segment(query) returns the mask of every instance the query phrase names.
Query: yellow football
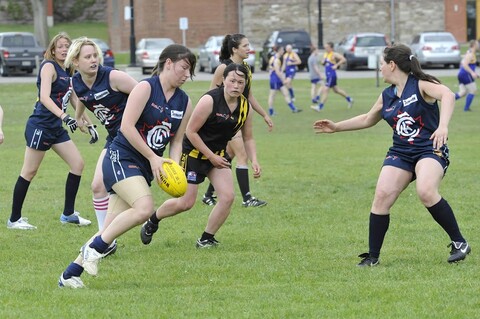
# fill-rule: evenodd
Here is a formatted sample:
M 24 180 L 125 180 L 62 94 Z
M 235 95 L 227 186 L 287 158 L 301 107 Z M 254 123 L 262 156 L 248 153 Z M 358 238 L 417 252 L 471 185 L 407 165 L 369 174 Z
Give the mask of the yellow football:
M 172 163 L 164 162 L 163 166 L 164 172 L 165 170 L 167 176 L 161 175 L 161 180 L 157 181 L 160 188 L 168 194 L 174 197 L 180 197 L 184 195 L 187 189 L 187 182 L 184 170 L 178 163 L 172 161 Z

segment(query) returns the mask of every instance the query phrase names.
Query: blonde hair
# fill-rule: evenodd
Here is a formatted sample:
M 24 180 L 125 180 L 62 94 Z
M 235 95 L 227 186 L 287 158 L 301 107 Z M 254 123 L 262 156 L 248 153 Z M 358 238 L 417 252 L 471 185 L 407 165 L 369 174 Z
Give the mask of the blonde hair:
M 86 37 L 81 37 L 74 40 L 73 41 L 68 51 L 67 56 L 64 63 L 65 67 L 73 69 L 74 68 L 73 61 L 79 59 L 81 48 L 86 45 L 90 45 L 94 47 L 94 49 L 97 54 L 98 58 L 98 63 L 103 65 L 103 54 L 101 50 L 95 42 L 90 39 Z
M 44 59 L 46 60 L 50 60 L 55 61 L 55 51 L 57 43 L 57 41 L 63 38 L 67 40 L 71 46 L 72 41 L 66 32 L 61 32 L 52 38 L 44 54 Z

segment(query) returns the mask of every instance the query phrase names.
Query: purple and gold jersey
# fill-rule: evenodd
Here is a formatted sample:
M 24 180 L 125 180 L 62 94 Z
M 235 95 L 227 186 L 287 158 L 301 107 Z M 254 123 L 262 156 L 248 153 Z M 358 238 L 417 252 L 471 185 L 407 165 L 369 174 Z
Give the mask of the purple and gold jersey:
M 50 97 L 60 110 L 66 112 L 67 107 L 71 93 L 70 88 L 70 76 L 57 62 L 50 60 L 45 60 L 40 66 L 38 73 L 37 80 L 38 96 L 35 104 L 33 114 L 29 117 L 28 124 L 44 129 L 53 129 L 62 127 L 62 120 L 45 107 L 40 101 L 41 79 L 41 70 L 47 63 L 51 63 L 54 67 L 57 74 L 55 81 L 51 85 L 51 90 Z
M 432 104 L 425 101 L 420 92 L 418 85 L 419 80 L 410 74 L 401 97 L 396 96 L 397 91 L 396 86 L 393 85 L 385 89 L 382 93 L 383 104 L 382 111 L 382 118 L 393 128 L 393 144 L 392 149 L 405 154 L 414 154 L 420 151 L 429 150 L 433 150 L 433 141 L 429 139 L 432 134 L 438 127 L 440 114 L 437 100 Z
M 465 84 L 473 83 L 475 80 L 469 72 L 461 65 L 457 76 L 459 83 L 462 84 L 467 85 Z M 475 55 L 472 55 L 472 57 L 468 64 L 471 70 L 475 72 L 477 59 Z
M 110 85 L 110 72 L 114 69 L 104 66 L 100 66 L 93 86 L 90 89 L 84 82 L 80 74 L 76 73 L 72 78 L 72 86 L 79 99 L 85 106 L 89 110 L 97 117 L 107 130 L 111 139 L 115 137 L 120 126 L 123 113 L 128 98 L 128 94 L 113 90 Z

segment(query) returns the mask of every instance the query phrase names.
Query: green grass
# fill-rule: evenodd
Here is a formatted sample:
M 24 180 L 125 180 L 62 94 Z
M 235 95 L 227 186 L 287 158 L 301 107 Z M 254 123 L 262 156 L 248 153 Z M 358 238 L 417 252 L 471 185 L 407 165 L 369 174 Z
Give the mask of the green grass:
M 296 115 L 289 112 L 281 97 L 277 96 L 274 132 L 269 133 L 259 116 L 255 116 L 255 135 L 263 176 L 251 182 L 252 194 L 268 201 L 268 206 L 258 209 L 244 209 L 238 195 L 231 214 L 217 235 L 222 247 L 210 250 L 196 250 L 193 244 L 204 228 L 210 209 L 199 202 L 192 210 L 164 221 L 150 246 L 141 245 L 138 227 L 121 237 L 117 254 L 101 262 L 98 278 L 82 275 L 87 289 L 77 291 L 57 288 L 56 282 L 59 275 L 76 256 L 79 248 L 96 230 L 96 226 L 84 228 L 62 226 L 58 220 L 63 204 L 63 190 L 68 168 L 53 152 L 49 152 L 31 185 L 24 206 L 24 214 L 38 229 L 34 231 L 12 231 L 0 226 L 0 250 L 3 262 L 0 279 L 1 318 L 358 318 L 478 318 L 478 248 L 480 244 L 477 234 L 480 224 L 478 217 L 478 112 L 466 113 L 461 111 L 464 101 L 460 100 L 450 126 L 451 165 L 440 190 L 453 207 L 463 232 L 474 248 L 466 261 L 457 265 L 447 264 L 449 239 L 417 199 L 414 183 L 405 190 L 392 210 L 391 226 L 382 251 L 381 265 L 371 269 L 356 269 L 357 255 L 368 249 L 368 217 L 376 181 L 383 157 L 391 142 L 391 129 L 383 122 L 368 130 L 327 135 L 314 135 L 311 124 L 318 118 L 344 119 L 367 111 L 383 88 L 375 88 L 375 79 L 359 80 L 340 79 L 339 85 L 355 98 L 355 106 L 349 110 L 339 95 L 331 94 L 322 114 L 309 110 L 309 82 L 295 79 L 297 102 L 305 111 Z M 0 210 L 3 222 L 9 217 L 13 187 L 20 171 L 24 154 L 24 127 L 37 93 L 34 84 L 7 84 L 1 86 L 1 100 L 5 113 L 5 142 L 0 147 L 2 159 L 0 174 Z M 102 144 L 88 145 L 88 137 L 77 132 L 72 135 L 86 163 L 76 208 L 87 218 L 95 220 L 91 202 L 90 184 L 94 166 Z M 209 82 L 188 82 L 184 87 L 195 103 L 208 86 Z M 268 85 L 267 81 L 255 81 L 253 86 L 258 100 L 266 107 Z M 157 205 L 167 196 L 154 186 Z M 442 79 L 455 91 L 456 78 Z M 472 108 L 480 111 L 476 100 Z

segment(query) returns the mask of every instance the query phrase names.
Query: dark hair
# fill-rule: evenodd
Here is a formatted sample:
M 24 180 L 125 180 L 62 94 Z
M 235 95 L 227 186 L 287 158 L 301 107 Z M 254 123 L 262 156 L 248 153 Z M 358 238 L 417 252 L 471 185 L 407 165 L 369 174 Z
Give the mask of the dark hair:
M 332 42 L 327 42 L 327 46 L 328 44 L 333 50 L 334 46 L 334 43 Z
M 227 60 L 233 55 L 233 48 L 238 48 L 242 39 L 246 38 L 246 36 L 242 34 L 227 34 L 224 38 L 222 44 L 219 58 L 221 62 L 222 61 Z
M 417 79 L 439 84 L 442 83 L 437 78 L 431 75 L 424 73 L 418 60 L 412 53 L 411 49 L 407 46 L 403 44 L 394 44 L 390 46 L 387 46 L 384 50 L 384 61 L 388 64 L 391 60 L 398 66 L 400 70 L 408 74 L 412 74 Z
M 190 51 L 187 47 L 179 44 L 171 44 L 164 49 L 160 55 L 157 63 L 152 72 L 152 76 L 158 76 L 163 70 L 166 60 L 169 59 L 174 63 L 181 60 L 186 60 L 190 66 L 190 78 L 193 79 L 195 69 L 196 65 L 196 55 Z
M 225 69 L 223 73 L 224 80 L 231 71 L 235 71 L 236 73 L 236 74 L 240 75 L 240 73 L 243 73 L 243 77 L 244 77 L 246 81 L 248 79 L 248 75 L 249 73 L 245 65 L 241 64 L 234 63 L 230 63 Z

